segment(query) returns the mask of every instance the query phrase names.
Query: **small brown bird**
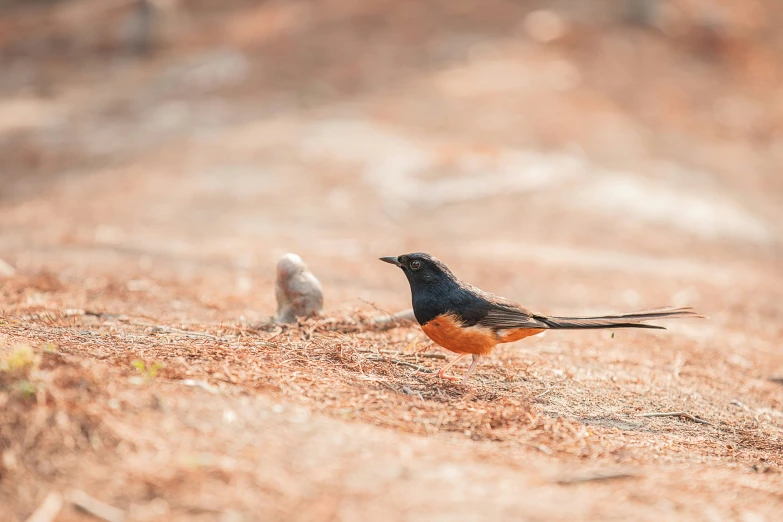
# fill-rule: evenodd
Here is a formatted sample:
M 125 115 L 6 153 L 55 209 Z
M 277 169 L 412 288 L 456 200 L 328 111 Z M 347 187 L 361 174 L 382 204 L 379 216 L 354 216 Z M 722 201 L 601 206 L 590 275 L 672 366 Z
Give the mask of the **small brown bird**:
M 283 323 L 295 323 L 298 317 L 311 317 L 321 312 L 323 305 L 323 293 L 321 284 L 298 255 L 291 253 L 284 255 L 277 263 L 277 275 L 275 287 L 277 303 L 277 321 Z
M 425 253 L 413 253 L 394 257 L 382 257 L 381 260 L 402 268 L 410 284 L 414 314 L 426 335 L 437 344 L 460 355 L 437 372 L 423 374 L 453 380 L 458 379 L 445 373 L 452 366 L 466 356 L 472 355 L 472 363 L 463 379 L 463 384 L 467 382 L 482 356 L 488 355 L 497 344 L 517 341 L 550 329 L 571 329 L 632 328 L 666 329 L 662 326 L 639 324 L 648 320 L 683 318 L 704 318 L 690 309 L 669 307 L 630 313 L 592 317 L 554 317 L 534 313 L 509 300 L 481 290 L 456 278 L 448 268 L 438 259 Z

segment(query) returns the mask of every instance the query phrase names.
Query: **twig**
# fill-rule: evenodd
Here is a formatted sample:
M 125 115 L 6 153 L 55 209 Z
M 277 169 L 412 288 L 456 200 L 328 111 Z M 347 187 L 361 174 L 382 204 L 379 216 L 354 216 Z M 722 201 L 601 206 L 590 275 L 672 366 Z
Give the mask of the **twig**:
M 359 349 L 355 352 L 364 353 L 379 353 L 402 356 L 415 357 L 429 358 L 436 359 L 445 359 L 448 357 L 444 354 L 436 353 L 407 353 L 401 352 L 397 350 L 377 350 L 363 349 Z
M 82 315 L 95 317 L 101 319 L 118 319 L 116 320 L 126 319 L 127 321 L 128 316 L 121 314 L 117 314 L 105 312 L 101 312 L 92 310 L 82 310 Z
M 374 309 L 379 312 L 381 312 L 388 315 L 392 315 L 386 310 L 381 308 L 376 304 L 373 302 L 366 299 L 360 297 L 359 300 L 369 305 Z
M 204 381 L 197 380 L 191 379 L 187 379 L 180 381 L 183 385 L 191 387 L 197 387 L 207 391 L 212 394 L 219 393 L 219 389 L 216 387 Z
M 576 484 L 580 483 L 598 481 L 602 481 L 637 477 L 633 474 L 624 472 L 617 472 L 615 473 L 602 473 L 591 475 L 578 476 L 561 478 L 555 481 L 557 484 L 564 485 Z
M 747 411 L 750 411 L 750 408 L 748 407 L 740 401 L 735 399 L 730 402 L 730 404 L 740 407 Z
M 227 342 L 231 340 L 236 339 L 236 335 L 224 337 L 220 337 L 203 332 L 182 330 L 177 328 L 165 326 L 153 325 L 146 325 L 152 327 L 152 333 L 165 333 L 163 334 L 172 333 L 192 337 L 206 338 L 218 341 L 219 342 Z
M 389 314 L 379 317 L 371 319 L 370 322 L 377 325 L 380 324 L 390 324 L 394 326 L 400 326 L 415 320 L 415 317 L 412 309 L 407 309 L 394 314 Z
M 400 393 L 400 390 L 392 386 L 386 382 L 382 380 L 377 381 L 383 386 L 395 392 L 396 393 Z
M 214 340 L 218 342 L 230 342 L 241 337 L 240 335 L 232 335 L 220 337 L 204 332 L 184 330 L 167 326 L 144 323 L 130 323 L 139 326 L 144 326 L 152 328 L 152 333 L 175 334 L 182 335 L 188 337 L 204 338 Z M 252 341 L 257 345 L 268 347 L 276 347 L 276 344 L 261 340 Z M 238 327 L 230 326 L 233 328 L 238 329 Z M 244 332 L 244 330 L 240 330 L 240 332 Z
M 635 417 L 682 417 L 695 422 L 704 424 L 712 426 L 713 424 L 703 419 L 694 416 L 688 413 L 684 412 L 656 412 L 652 413 L 636 414 Z
M 77 507 L 90 514 L 107 522 L 123 522 L 125 519 L 125 512 L 117 508 L 93 498 L 81 490 L 70 490 L 68 494 L 68 500 Z
M 260 336 L 257 331 L 247 326 L 248 325 L 238 326 L 229 324 L 219 323 L 193 323 L 191 324 L 198 325 L 209 327 L 222 328 L 232 329 L 238 332 L 239 336 L 243 336 L 251 333 L 256 336 Z
M 406 362 L 391 358 L 388 359 L 380 357 L 375 357 L 369 356 L 371 357 L 367 357 L 367 360 L 383 362 L 390 362 L 397 365 L 409 367 L 421 372 L 426 372 L 428 368 L 423 368 L 423 367 Z
M 63 499 L 61 494 L 53 491 L 49 493 L 40 506 L 27 518 L 26 522 L 51 522 L 58 516 L 63 504 Z
M 544 445 L 538 444 L 527 444 L 531 447 L 537 450 L 546 455 L 550 455 L 553 453 L 551 449 Z
M 416 354 L 412 354 L 412 356 L 417 357 L 436 359 L 444 360 L 448 358 L 445 354 L 435 353 L 418 353 Z
M 421 393 L 422 392 L 412 390 L 410 387 L 406 386 L 405 385 L 402 389 L 403 393 L 407 395 L 413 395 L 418 396 L 418 398 L 422 401 L 424 401 L 424 399 Z
M 549 387 L 539 394 L 533 397 L 533 399 L 537 399 L 541 398 L 551 392 L 553 388 L 551 387 Z

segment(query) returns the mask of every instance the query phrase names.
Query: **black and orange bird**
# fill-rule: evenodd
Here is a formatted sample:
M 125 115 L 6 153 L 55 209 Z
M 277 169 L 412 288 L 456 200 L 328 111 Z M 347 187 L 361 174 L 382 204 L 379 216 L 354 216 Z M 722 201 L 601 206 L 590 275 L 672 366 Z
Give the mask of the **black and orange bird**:
M 423 331 L 435 343 L 452 352 L 457 353 L 457 357 L 437 372 L 422 374 L 453 380 L 458 378 L 446 374 L 447 370 L 463 358 L 472 355 L 472 363 L 462 381 L 466 383 L 482 357 L 489 354 L 497 344 L 517 341 L 553 329 L 601 329 L 634 328 L 665 329 L 661 326 L 640 323 L 651 320 L 683 318 L 704 318 L 689 308 L 668 307 L 622 314 L 591 317 L 564 317 L 548 316 L 532 312 L 512 301 L 486 292 L 460 280 L 440 260 L 426 253 L 411 253 L 394 257 L 383 257 L 379 259 L 401 268 L 410 284 L 414 314 Z

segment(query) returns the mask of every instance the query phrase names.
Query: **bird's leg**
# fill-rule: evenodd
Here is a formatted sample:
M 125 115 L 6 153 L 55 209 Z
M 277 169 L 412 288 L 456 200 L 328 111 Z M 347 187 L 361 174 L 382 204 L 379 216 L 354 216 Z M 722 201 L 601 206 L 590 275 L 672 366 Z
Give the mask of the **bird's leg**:
M 470 376 L 478 364 L 482 356 L 478 354 L 473 354 L 472 359 L 473 357 L 473 360 L 463 379 L 462 384 L 466 384 Z
M 458 378 L 444 374 L 448 369 L 463 358 L 469 354 L 465 353 L 466 354 L 461 354 L 453 360 L 438 371 L 430 373 L 428 372 L 416 372 L 415 376 L 416 375 L 420 375 L 430 377 L 434 377 L 436 376 L 444 379 L 453 380 L 458 380 Z

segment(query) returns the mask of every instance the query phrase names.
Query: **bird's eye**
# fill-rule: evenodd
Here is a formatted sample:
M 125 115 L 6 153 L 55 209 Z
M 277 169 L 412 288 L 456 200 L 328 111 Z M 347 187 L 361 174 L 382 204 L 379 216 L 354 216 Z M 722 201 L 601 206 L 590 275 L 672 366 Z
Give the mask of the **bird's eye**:
M 420 269 L 421 267 L 421 262 L 417 260 L 414 260 L 410 262 L 410 268 L 415 271 Z

